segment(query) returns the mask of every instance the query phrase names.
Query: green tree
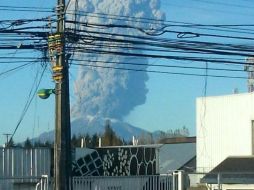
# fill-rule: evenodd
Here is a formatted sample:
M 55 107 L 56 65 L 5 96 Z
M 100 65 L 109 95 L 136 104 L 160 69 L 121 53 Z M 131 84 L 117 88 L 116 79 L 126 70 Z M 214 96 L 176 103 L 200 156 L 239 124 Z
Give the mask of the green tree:
M 75 134 L 72 136 L 71 143 L 71 145 L 73 148 L 78 147 L 78 139 Z
M 6 146 L 9 147 L 15 147 L 15 144 L 13 138 L 10 138 L 10 139 Z
M 165 139 L 166 138 L 170 138 L 174 136 L 174 133 L 172 129 L 169 129 L 166 133 Z
M 24 148 L 29 148 L 29 149 L 33 147 L 31 140 L 28 138 L 27 138 L 24 144 Z
M 183 126 L 181 130 L 181 134 L 186 137 L 189 136 L 189 129 L 185 126 Z
M 44 143 L 44 147 L 51 148 L 53 147 L 53 143 L 52 143 L 48 141 L 47 141 Z
M 41 143 L 39 139 L 38 141 L 34 141 L 34 147 L 36 148 L 41 147 Z
M 87 134 L 83 137 L 84 139 L 84 146 L 91 148 L 93 148 L 92 143 L 91 136 L 88 134 Z
M 96 134 L 94 134 L 91 139 L 91 146 L 94 148 L 98 146 L 99 142 L 99 136 Z
M 138 139 L 138 144 L 143 145 L 150 144 L 154 144 L 154 141 L 152 133 L 151 133 L 146 132 L 142 133 L 140 137 Z
M 44 143 L 39 140 L 34 142 L 34 146 L 35 148 L 44 147 L 49 147 L 49 148 L 53 147 L 53 144 L 48 141 L 44 142 Z
M 111 125 L 110 120 L 106 120 L 105 127 L 105 131 L 103 135 L 102 136 L 102 145 L 105 146 L 119 146 L 123 144 L 122 140 L 118 137 L 111 127 Z

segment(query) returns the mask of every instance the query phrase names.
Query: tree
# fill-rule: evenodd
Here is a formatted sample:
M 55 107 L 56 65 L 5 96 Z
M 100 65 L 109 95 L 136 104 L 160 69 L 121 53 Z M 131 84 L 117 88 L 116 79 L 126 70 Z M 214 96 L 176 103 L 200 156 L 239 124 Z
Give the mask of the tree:
M 186 137 L 189 136 L 189 129 L 185 126 L 183 126 L 181 130 L 181 134 Z
M 93 148 L 98 146 L 99 142 L 99 136 L 96 134 L 94 134 L 91 139 L 91 145 Z
M 30 139 L 28 138 L 27 138 L 24 144 L 24 148 L 28 148 L 29 149 L 33 147 L 33 146 Z
M 92 137 L 88 134 L 86 134 L 82 136 L 80 135 L 79 137 L 75 137 L 77 136 L 75 135 L 72 136 L 71 144 L 72 142 L 72 147 L 81 147 L 81 142 L 83 138 L 84 142 L 84 147 L 94 148 L 98 146 L 99 138 L 97 134 L 94 134 Z
M 159 131 L 158 138 L 159 139 L 163 139 L 167 137 L 167 133 L 163 131 Z
M 34 142 L 34 147 L 38 148 L 36 147 L 42 147 L 42 142 L 41 144 L 40 140 Z
M 44 144 L 44 146 L 49 148 L 53 147 L 53 144 L 48 141 L 47 140 Z
M 145 132 L 143 133 L 142 133 L 138 140 L 138 144 L 143 145 L 150 144 L 154 144 L 154 141 L 152 133 Z
M 15 147 L 15 144 L 13 138 L 10 138 L 10 139 L 7 145 L 5 146 L 10 147 Z
M 102 137 L 102 145 L 105 146 L 119 146 L 123 144 L 122 140 L 118 137 L 111 127 L 111 125 L 110 120 L 106 120 L 105 127 L 105 131 Z
M 78 147 L 78 139 L 75 134 L 72 136 L 71 143 L 72 147 L 75 147 L 73 148 Z
M 172 129 L 170 129 L 166 132 L 166 136 L 163 138 L 170 138 L 174 136 L 174 133 Z
M 81 142 L 81 138 L 85 139 L 84 140 L 84 145 L 85 147 L 94 148 L 92 145 L 92 141 L 90 136 L 91 135 L 87 134 L 85 136 L 80 138 L 80 144 Z
M 44 142 L 44 143 L 39 140 L 34 142 L 34 146 L 32 146 L 37 148 L 40 147 L 46 147 L 50 148 L 53 147 L 53 143 L 48 141 Z

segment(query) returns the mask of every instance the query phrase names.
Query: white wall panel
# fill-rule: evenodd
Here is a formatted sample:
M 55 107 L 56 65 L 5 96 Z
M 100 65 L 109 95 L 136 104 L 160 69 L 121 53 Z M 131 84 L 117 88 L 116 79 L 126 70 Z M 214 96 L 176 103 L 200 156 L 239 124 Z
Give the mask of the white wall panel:
M 216 166 L 228 156 L 239 156 L 250 155 L 252 154 L 251 121 L 254 120 L 254 93 L 246 93 L 244 94 L 236 94 L 225 96 L 198 98 L 196 104 L 197 112 L 196 110 L 197 144 L 197 170 L 200 172 L 208 172 Z

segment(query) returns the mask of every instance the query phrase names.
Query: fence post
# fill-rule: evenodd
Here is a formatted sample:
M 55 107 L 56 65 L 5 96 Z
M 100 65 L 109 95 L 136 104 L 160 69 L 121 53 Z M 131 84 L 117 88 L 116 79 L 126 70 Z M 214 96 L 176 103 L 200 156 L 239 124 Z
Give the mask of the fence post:
M 40 185 L 42 185 L 42 189 L 44 190 L 48 190 L 49 188 L 49 182 L 48 175 L 42 175 L 41 182 L 42 180 L 42 184 Z
M 219 190 L 221 190 L 221 173 L 218 173 L 217 177 L 218 189 Z
M 39 182 L 36 184 L 36 188 L 34 189 L 38 190 L 38 188 L 41 184 L 42 187 L 42 177 Z

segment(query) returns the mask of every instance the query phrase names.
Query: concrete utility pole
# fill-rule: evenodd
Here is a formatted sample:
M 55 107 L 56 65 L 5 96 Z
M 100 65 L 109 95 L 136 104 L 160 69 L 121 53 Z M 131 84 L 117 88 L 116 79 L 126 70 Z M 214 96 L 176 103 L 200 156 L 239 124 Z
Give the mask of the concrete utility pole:
M 69 90 L 69 76 L 68 65 L 67 61 L 65 57 L 65 38 L 64 34 L 65 30 L 65 0 L 57 0 L 57 5 L 56 9 L 57 13 L 57 34 L 59 38 L 57 43 L 60 49 L 58 53 L 55 58 L 55 64 L 53 67 L 54 74 L 53 77 L 56 82 L 55 89 L 55 119 L 55 134 L 54 157 L 54 190 L 71 190 L 72 188 L 71 171 L 72 167 L 71 154 L 71 140 L 70 117 L 70 113 Z
M 6 133 L 2 135 L 6 136 L 6 145 L 4 146 L 7 146 L 9 142 L 9 136 L 13 135 L 12 134 Z

